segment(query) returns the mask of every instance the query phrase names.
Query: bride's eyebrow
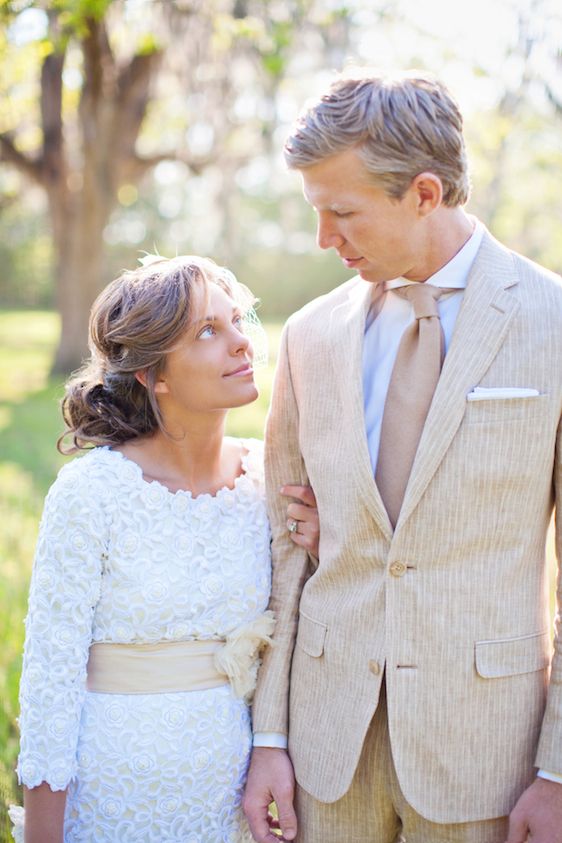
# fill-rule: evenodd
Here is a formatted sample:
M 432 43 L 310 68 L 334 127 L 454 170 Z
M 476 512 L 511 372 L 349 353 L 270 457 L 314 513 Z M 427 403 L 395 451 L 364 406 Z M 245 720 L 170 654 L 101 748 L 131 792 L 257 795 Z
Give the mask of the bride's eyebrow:
M 201 324 L 205 322 L 214 322 L 219 321 L 219 317 L 209 314 L 195 321 L 194 324 L 196 326 Z M 242 309 L 237 305 L 233 305 L 231 316 L 238 315 L 242 315 Z
M 217 322 L 217 318 L 214 314 L 209 314 L 196 319 L 195 319 L 192 324 L 195 327 L 207 322 Z

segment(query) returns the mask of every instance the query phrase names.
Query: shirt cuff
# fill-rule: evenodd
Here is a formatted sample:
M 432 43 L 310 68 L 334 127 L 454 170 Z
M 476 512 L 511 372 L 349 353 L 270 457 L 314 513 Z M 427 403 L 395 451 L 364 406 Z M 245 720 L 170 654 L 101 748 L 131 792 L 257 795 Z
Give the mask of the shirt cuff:
M 537 772 L 537 776 L 541 778 L 562 784 L 562 774 L 554 773 L 540 769 Z
M 284 733 L 268 732 L 256 732 L 253 737 L 253 747 L 263 747 L 287 749 L 288 745 L 287 737 Z

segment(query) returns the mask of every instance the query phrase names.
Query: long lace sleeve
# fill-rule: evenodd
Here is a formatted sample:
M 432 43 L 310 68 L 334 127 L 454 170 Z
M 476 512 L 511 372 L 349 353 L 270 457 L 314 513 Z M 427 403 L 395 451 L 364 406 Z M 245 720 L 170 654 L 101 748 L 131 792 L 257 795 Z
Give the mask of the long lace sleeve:
M 99 598 L 102 568 L 108 533 L 104 503 L 104 492 L 100 480 L 87 477 L 80 459 L 64 467 L 47 495 L 39 533 L 30 589 L 23 666 L 20 688 L 20 717 L 21 747 L 17 768 L 19 782 L 33 788 L 45 780 L 54 791 L 65 789 L 76 772 L 76 750 L 81 711 L 85 694 L 86 669 L 95 606 Z

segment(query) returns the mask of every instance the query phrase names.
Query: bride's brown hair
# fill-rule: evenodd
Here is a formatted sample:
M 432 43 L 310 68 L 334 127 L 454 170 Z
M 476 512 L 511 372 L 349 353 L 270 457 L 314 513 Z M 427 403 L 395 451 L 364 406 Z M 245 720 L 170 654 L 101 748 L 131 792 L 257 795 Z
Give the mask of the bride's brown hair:
M 208 283 L 216 283 L 233 297 L 234 276 L 208 259 L 181 255 L 173 259 L 157 259 L 133 271 L 126 271 L 103 290 L 92 306 L 89 325 L 90 358 L 67 382 L 62 403 L 62 411 L 66 429 L 56 444 L 61 453 L 68 454 L 96 445 L 116 445 L 163 428 L 163 421 L 155 395 L 154 386 L 164 368 L 167 355 L 175 346 L 193 321 L 193 291 L 198 286 L 205 296 Z M 141 384 L 135 375 L 143 372 L 145 385 Z M 63 444 L 66 437 L 71 437 L 71 444 Z

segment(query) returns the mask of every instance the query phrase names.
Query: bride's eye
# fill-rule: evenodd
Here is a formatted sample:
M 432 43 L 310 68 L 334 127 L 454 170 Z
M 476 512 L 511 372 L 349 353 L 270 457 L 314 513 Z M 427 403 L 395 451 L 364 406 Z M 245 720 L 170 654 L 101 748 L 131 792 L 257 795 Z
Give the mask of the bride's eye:
M 204 327 L 198 334 L 198 338 L 205 338 L 213 336 L 216 332 L 214 325 L 210 324 Z

